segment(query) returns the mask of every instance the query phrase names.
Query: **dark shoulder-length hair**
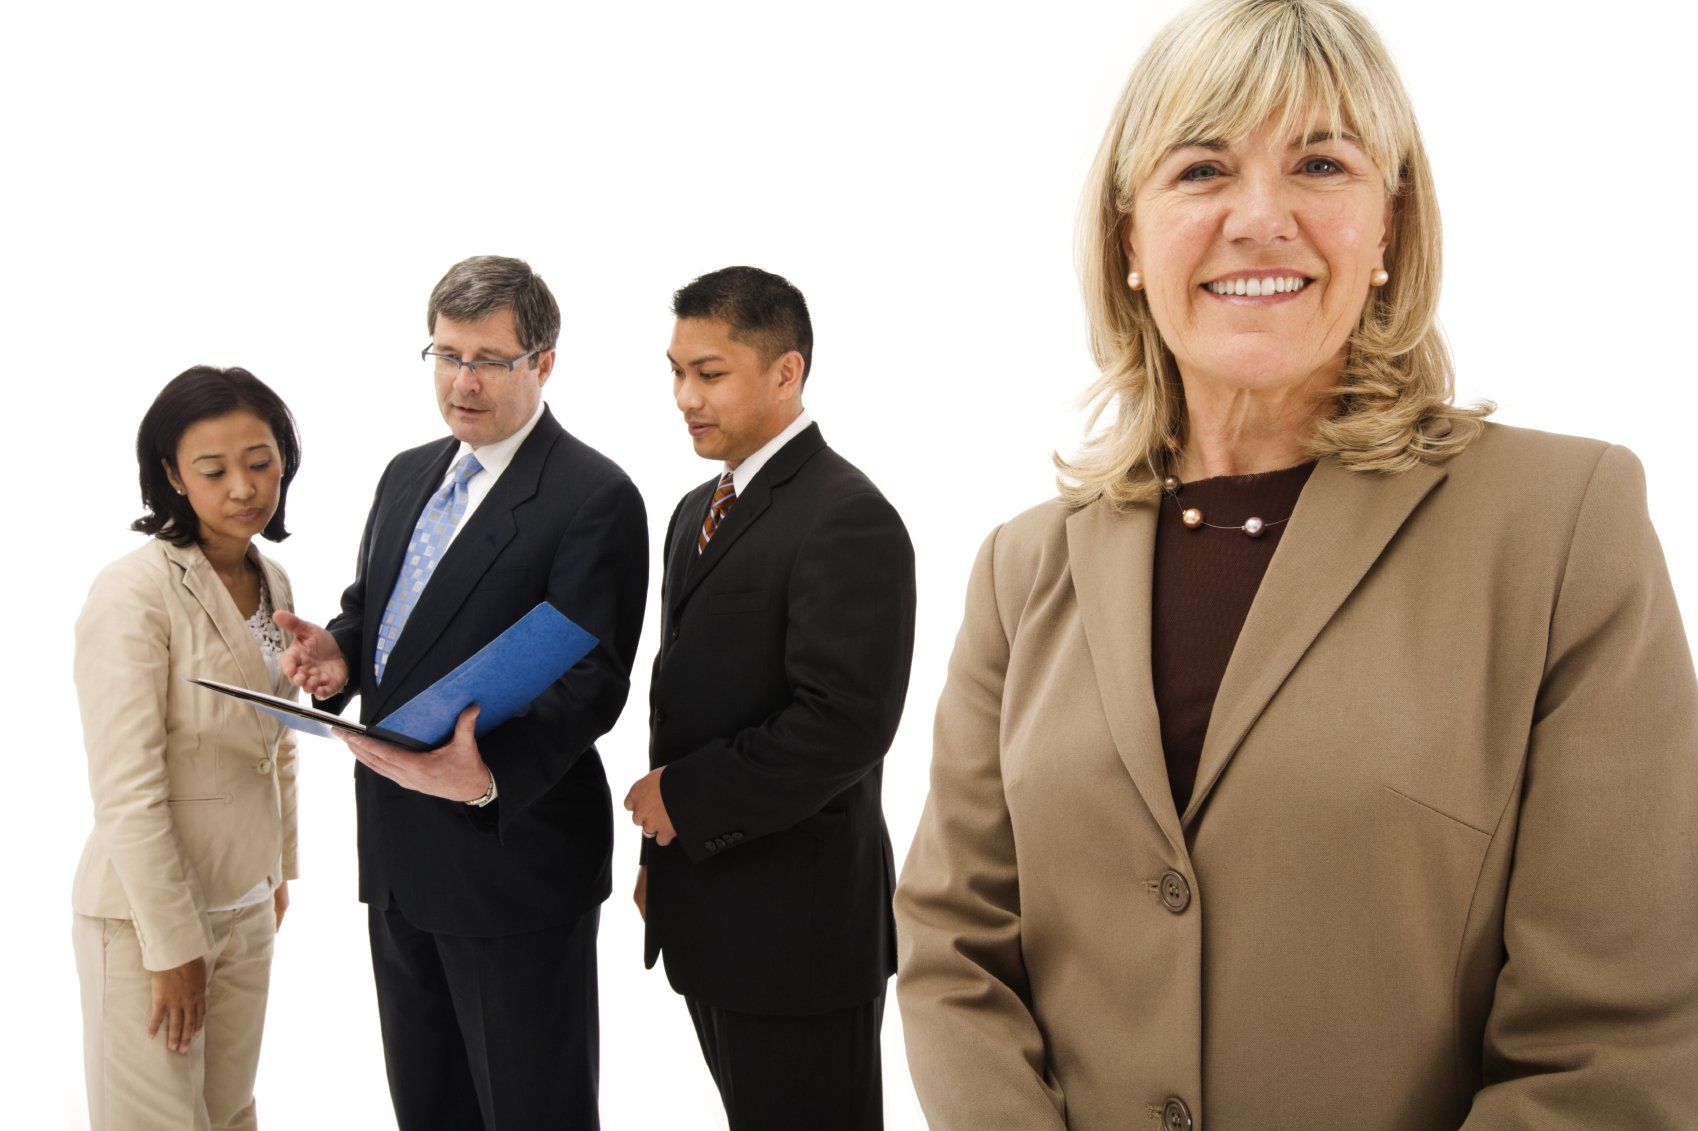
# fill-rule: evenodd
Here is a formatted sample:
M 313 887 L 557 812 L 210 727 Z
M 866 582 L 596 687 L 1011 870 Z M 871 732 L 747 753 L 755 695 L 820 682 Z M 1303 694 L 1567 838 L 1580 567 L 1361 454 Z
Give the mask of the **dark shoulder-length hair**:
M 283 467 L 277 508 L 261 534 L 275 543 L 288 538 L 285 515 L 288 488 L 300 465 L 300 447 L 292 413 L 274 391 L 245 369 L 196 366 L 178 375 L 163 388 L 145 414 L 138 430 L 136 445 L 142 501 L 147 513 L 130 525 L 133 530 L 165 539 L 176 546 L 187 546 L 199 540 L 199 520 L 186 497 L 178 493 L 166 474 L 167 465 L 176 470 L 176 454 L 183 434 L 195 423 L 245 409 L 267 422 L 277 442 Z

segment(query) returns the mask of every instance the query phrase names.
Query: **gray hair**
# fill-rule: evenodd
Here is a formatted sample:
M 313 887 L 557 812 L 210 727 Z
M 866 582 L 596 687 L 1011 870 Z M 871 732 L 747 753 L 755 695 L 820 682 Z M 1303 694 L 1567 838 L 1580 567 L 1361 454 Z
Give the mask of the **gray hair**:
M 483 254 L 466 259 L 452 266 L 432 290 L 427 307 L 427 330 L 433 334 L 439 314 L 458 321 L 479 322 L 504 309 L 511 309 L 519 342 L 526 351 L 545 351 L 555 347 L 562 322 L 558 305 L 543 280 L 521 259 Z

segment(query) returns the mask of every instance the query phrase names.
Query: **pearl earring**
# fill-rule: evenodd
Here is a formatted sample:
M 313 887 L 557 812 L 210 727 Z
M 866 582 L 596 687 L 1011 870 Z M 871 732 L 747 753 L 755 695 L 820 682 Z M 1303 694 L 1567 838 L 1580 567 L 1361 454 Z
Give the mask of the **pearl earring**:
M 1139 272 L 1135 270 L 1129 272 L 1126 278 L 1127 285 L 1130 290 L 1135 291 L 1141 290 L 1143 286 L 1143 281 Z
M 1389 280 L 1389 272 L 1383 268 L 1377 268 L 1371 273 L 1370 280 L 1371 285 L 1375 287 L 1383 287 Z

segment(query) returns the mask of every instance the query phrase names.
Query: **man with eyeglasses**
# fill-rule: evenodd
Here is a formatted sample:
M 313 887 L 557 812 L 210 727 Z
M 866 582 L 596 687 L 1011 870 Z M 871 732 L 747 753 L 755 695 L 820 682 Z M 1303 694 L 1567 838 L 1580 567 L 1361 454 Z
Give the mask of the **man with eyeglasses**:
M 336 711 L 358 693 L 363 721 L 374 721 L 435 682 L 544 599 L 598 639 L 594 650 L 515 718 L 474 738 L 475 707 L 462 715 L 451 741 L 432 753 L 414 754 L 374 740 L 354 739 L 361 900 L 367 903 L 371 948 L 390 1089 L 400 1128 L 596 1128 L 598 1052 L 596 940 L 600 904 L 610 892 L 611 799 L 594 741 L 612 727 L 624 704 L 646 596 L 646 519 L 640 494 L 619 467 L 566 432 L 543 404 L 542 392 L 555 364 L 560 312 L 546 285 L 522 260 L 482 255 L 452 266 L 430 295 L 424 363 L 451 435 L 393 458 L 379 483 L 342 610 L 324 629 L 283 613 L 277 620 L 296 636 L 281 662 L 290 679 Z

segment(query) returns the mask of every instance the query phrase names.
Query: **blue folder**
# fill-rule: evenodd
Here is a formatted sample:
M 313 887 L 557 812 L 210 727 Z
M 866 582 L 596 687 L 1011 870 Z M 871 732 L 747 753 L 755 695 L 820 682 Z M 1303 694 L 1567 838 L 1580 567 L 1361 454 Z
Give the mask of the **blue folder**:
M 329 738 L 335 729 L 362 734 L 417 751 L 428 751 L 446 743 L 462 710 L 476 702 L 480 707 L 474 733 L 480 737 L 521 712 L 595 647 L 597 639 L 544 601 L 444 677 L 377 723 L 366 726 L 291 700 L 208 679 L 190 679 L 193 683 L 244 701 L 295 730 Z
M 411 738 L 431 749 L 443 745 L 451 735 L 460 712 L 475 702 L 481 707 L 474 729 L 478 738 L 520 713 L 544 691 L 596 647 L 597 639 L 546 602 L 541 602 L 493 640 L 437 682 L 373 725 L 372 732 L 385 731 Z

